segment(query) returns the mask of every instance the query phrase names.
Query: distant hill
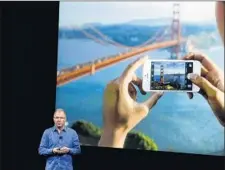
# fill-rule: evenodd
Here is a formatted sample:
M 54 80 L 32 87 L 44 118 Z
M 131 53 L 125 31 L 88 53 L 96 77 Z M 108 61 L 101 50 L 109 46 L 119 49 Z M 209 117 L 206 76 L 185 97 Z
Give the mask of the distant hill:
M 102 33 L 111 39 L 119 43 L 129 46 L 135 46 L 139 45 L 143 43 L 155 35 L 156 32 L 164 27 L 171 25 L 171 19 L 169 18 L 163 18 L 159 19 L 151 19 L 133 20 L 126 23 L 120 24 L 104 25 L 100 23 L 92 23 L 83 25 L 83 30 L 84 30 L 88 33 L 89 33 L 98 38 L 101 39 L 101 38 L 98 34 L 88 27 L 88 25 L 92 25 L 94 27 Z M 215 32 L 216 30 L 216 26 L 214 22 L 212 21 L 206 21 L 208 22 L 196 23 L 190 23 L 192 22 L 186 23 L 182 23 L 182 33 L 183 37 L 196 36 L 203 33 L 207 34 L 211 34 Z M 88 39 L 85 34 L 80 31 L 72 27 L 68 28 L 64 28 L 62 27 L 60 28 L 59 29 L 59 38 L 62 39 L 74 39 L 72 38 L 81 39 Z M 164 37 L 164 39 L 170 39 L 170 35 L 169 37 Z M 210 38 L 209 41 L 211 41 Z
M 151 26 L 149 27 L 161 26 L 170 25 L 172 22 L 172 18 L 168 17 L 163 17 L 165 18 L 157 18 L 137 19 L 131 20 L 127 22 L 125 22 L 121 24 L 108 24 L 108 25 L 101 23 L 87 23 L 81 26 L 84 27 L 85 27 L 89 25 L 96 26 L 104 26 L 121 25 L 125 25 L 142 26 Z M 216 21 L 214 20 L 208 20 L 199 22 L 193 21 L 182 21 L 181 19 L 181 23 L 184 25 L 199 25 L 197 26 L 204 25 L 215 25 L 216 23 Z
M 140 19 L 132 20 L 124 24 L 132 25 L 143 26 L 161 26 L 170 25 L 172 22 L 172 18 L 155 18 L 153 19 Z
M 103 26 L 103 24 L 99 23 L 87 23 L 81 26 L 84 28 L 85 28 L 89 26 L 90 25 L 94 26 L 95 27 Z

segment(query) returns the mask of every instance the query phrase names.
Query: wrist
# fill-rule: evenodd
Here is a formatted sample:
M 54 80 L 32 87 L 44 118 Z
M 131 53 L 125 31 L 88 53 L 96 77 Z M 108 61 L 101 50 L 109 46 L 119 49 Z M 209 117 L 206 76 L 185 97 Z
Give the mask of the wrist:
M 126 138 L 127 134 L 128 133 L 121 130 L 114 129 L 108 128 L 104 128 L 99 142 L 98 145 L 98 146 L 107 147 L 119 148 L 123 148 Z

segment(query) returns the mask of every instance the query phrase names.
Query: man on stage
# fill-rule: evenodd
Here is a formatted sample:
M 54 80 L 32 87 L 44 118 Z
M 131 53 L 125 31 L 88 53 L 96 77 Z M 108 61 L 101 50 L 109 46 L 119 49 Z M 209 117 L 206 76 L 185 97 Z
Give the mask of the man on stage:
M 39 148 L 39 154 L 47 157 L 46 168 L 46 170 L 60 170 L 58 169 L 67 170 L 73 170 L 72 155 L 75 155 L 80 153 L 81 152 L 79 140 L 76 131 L 68 127 L 65 127 L 66 117 L 66 113 L 61 109 L 57 109 L 54 114 L 54 118 L 53 119 L 55 124 L 56 125 L 52 127 L 45 130 L 43 134 Z

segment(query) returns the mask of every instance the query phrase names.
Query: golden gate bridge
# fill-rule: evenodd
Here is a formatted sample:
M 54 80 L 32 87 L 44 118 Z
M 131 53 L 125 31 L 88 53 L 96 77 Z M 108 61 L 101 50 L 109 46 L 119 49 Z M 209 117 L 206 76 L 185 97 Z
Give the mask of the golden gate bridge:
M 186 39 L 181 36 L 180 12 L 180 8 L 179 4 L 173 4 L 173 13 L 172 22 L 170 26 L 164 27 L 160 29 L 156 32 L 154 36 L 153 36 L 143 43 L 139 45 L 135 46 L 128 46 L 120 43 L 113 40 L 91 25 L 87 26 L 99 37 L 97 37 L 81 28 L 75 26 L 74 28 L 80 31 L 88 38 L 102 45 L 107 45 L 109 44 L 120 48 L 127 49 L 126 52 L 119 53 L 114 55 L 110 56 L 103 57 L 86 63 L 80 64 L 75 65 L 71 67 L 62 69 L 57 72 L 57 86 L 61 86 L 70 82 L 77 79 L 87 75 L 94 75 L 96 71 L 98 71 L 105 68 L 118 63 L 125 60 L 152 50 L 171 47 L 171 59 L 175 59 L 178 58 L 181 51 L 181 45 L 186 42 Z M 171 37 L 171 39 L 165 41 L 166 37 Z

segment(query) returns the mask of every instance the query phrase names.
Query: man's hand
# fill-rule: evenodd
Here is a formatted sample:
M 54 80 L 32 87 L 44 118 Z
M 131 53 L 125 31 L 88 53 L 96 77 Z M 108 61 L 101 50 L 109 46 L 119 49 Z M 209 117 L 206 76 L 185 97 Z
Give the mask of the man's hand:
M 54 154 L 56 154 L 60 153 L 59 150 L 60 152 L 59 148 L 54 148 L 53 151 Z
M 140 59 L 129 65 L 120 77 L 114 80 L 108 84 L 106 88 L 104 93 L 103 116 L 103 132 L 101 138 L 99 142 L 99 146 L 113 147 L 117 147 L 119 148 L 123 147 L 126 136 L 128 132 L 132 129 L 142 120 L 147 116 L 151 108 L 156 104 L 158 100 L 162 95 L 162 93 L 153 93 L 151 97 L 146 101 L 142 103 L 136 103 L 137 92 L 134 85 L 136 85 L 139 89 L 142 94 L 146 94 L 142 88 L 142 80 L 135 75 L 135 71 L 142 65 L 147 61 L 148 57 Z
M 61 155 L 62 154 L 65 154 L 69 152 L 70 150 L 70 149 L 66 147 L 62 147 L 60 150 Z
M 199 93 L 207 100 L 215 115 L 223 126 L 225 126 L 225 120 L 224 99 L 224 79 L 223 72 L 205 55 L 198 53 L 191 53 L 182 59 L 187 60 L 195 60 L 200 61 L 202 65 L 201 72 L 201 76 L 193 74 L 190 75 L 189 78 L 193 83 L 199 87 L 200 87 L 200 91 Z M 193 93 L 188 93 L 190 99 L 193 98 Z

